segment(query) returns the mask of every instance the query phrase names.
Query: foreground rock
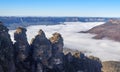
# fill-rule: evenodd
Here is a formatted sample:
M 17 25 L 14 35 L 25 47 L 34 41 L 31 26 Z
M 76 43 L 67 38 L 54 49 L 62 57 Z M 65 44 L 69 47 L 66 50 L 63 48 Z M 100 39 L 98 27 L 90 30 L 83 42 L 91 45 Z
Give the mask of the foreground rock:
M 107 61 L 102 63 L 103 67 L 103 69 L 102 67 L 103 72 L 120 72 L 120 62 L 111 61 Z
M 98 34 L 94 37 L 92 38 L 99 39 L 108 38 L 112 40 L 119 41 L 120 41 L 120 20 L 110 20 L 110 21 L 104 24 L 94 27 L 91 29 L 87 31 L 82 31 L 82 33 L 87 33 Z
M 1 21 L 0 24 L 0 72 L 15 72 L 15 67 L 13 59 L 14 59 L 13 56 L 13 47 L 12 42 L 10 38 L 10 35 L 8 34 L 8 30 L 5 26 L 4 27 L 2 22 Z

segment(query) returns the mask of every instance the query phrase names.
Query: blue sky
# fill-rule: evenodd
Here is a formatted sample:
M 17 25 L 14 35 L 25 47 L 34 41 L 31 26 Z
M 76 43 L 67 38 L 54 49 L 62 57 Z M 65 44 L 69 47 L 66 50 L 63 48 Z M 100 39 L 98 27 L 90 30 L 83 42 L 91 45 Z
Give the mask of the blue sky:
M 84 16 L 88 17 L 86 16 L 93 17 L 120 17 L 120 0 L 0 0 L 0 16 Z

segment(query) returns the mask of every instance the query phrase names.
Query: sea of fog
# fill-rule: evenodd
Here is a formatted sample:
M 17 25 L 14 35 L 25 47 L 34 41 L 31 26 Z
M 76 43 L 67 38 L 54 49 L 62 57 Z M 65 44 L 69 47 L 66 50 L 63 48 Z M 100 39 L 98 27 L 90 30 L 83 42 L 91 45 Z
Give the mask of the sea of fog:
M 47 25 L 49 26 L 43 25 L 36 25 L 27 27 L 27 36 L 29 43 L 33 37 L 38 34 L 36 33 L 40 30 L 38 29 L 42 29 L 45 33 L 48 38 L 50 38 L 54 32 L 58 32 L 61 33 L 64 39 L 64 42 L 65 46 L 63 47 L 77 50 L 84 52 L 87 56 L 92 55 L 98 57 L 103 61 L 113 60 L 116 61 L 120 61 L 120 43 L 118 42 L 117 42 L 110 40 L 105 39 L 103 40 L 96 40 L 91 38 L 95 35 L 89 34 L 79 33 L 77 32 L 84 31 L 91 29 L 92 27 L 105 23 L 103 22 L 84 22 L 86 23 L 78 22 L 66 22 L 58 25 Z M 11 36 L 11 38 L 14 42 L 14 39 L 13 39 L 15 30 L 10 30 L 9 32 Z

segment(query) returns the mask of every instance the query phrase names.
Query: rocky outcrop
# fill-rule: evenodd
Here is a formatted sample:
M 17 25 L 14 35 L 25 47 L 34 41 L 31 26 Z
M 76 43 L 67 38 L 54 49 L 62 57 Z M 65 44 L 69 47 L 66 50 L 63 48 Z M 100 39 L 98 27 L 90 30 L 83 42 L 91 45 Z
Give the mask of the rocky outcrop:
M 82 33 L 85 33 L 98 34 L 92 38 L 97 39 L 101 39 L 106 38 L 117 41 L 120 41 L 120 20 L 110 20 L 110 21 L 104 24 L 94 27 L 91 29 L 87 31 L 82 31 Z
M 90 58 L 85 56 L 83 53 L 79 52 L 78 52 L 73 55 L 70 53 L 66 54 L 66 55 L 65 59 L 66 58 L 65 62 L 66 60 L 65 64 L 66 64 L 65 68 L 66 66 L 66 71 L 64 72 L 101 72 L 102 64 L 101 66 L 101 61 L 99 60 L 100 59 L 92 56 L 92 59 L 90 56 Z
M 50 38 L 50 40 L 52 44 L 53 50 L 52 49 L 54 55 L 55 52 L 56 53 L 62 53 L 63 51 L 63 45 L 64 47 L 63 39 L 61 35 L 62 34 L 56 33 L 55 34 L 54 32 L 53 37 Z
M 0 72 L 15 72 L 15 68 L 13 58 L 13 49 L 12 42 L 10 38 L 10 35 L 8 33 L 8 29 L 4 26 L 2 22 L 0 22 Z
M 103 67 L 103 69 L 102 67 L 103 72 L 120 72 L 120 62 L 114 61 L 106 61 L 102 63 Z
M 30 70 L 30 66 L 28 65 L 30 65 L 28 60 L 30 49 L 29 45 L 27 41 L 26 32 L 27 30 L 24 28 L 21 27 L 17 28 L 15 33 L 14 34 L 14 38 L 16 42 L 14 44 L 14 53 L 15 57 L 13 58 L 15 58 L 16 72 L 26 72 L 30 71 L 29 68 Z
M 53 70 L 56 72 L 65 72 L 64 65 L 65 67 L 64 63 L 64 59 L 63 48 L 64 44 L 63 43 L 63 39 L 61 35 L 62 34 L 56 33 L 54 33 L 52 37 L 51 36 L 50 40 L 52 44 L 52 56 L 50 62 L 51 65 Z
M 39 30 L 37 37 L 36 35 L 32 42 L 31 46 L 33 51 L 33 61 L 34 59 L 33 65 L 34 67 L 37 66 L 35 67 L 37 68 L 32 68 L 36 70 L 32 70 L 36 72 L 41 72 L 45 71 L 46 72 L 47 70 L 48 67 L 49 69 L 49 64 L 48 60 L 51 58 L 52 54 L 52 46 L 50 42 L 46 37 L 44 32 L 41 30 Z
M 96 57 L 92 56 L 89 56 L 88 59 L 88 72 L 101 72 L 102 65 L 100 59 Z M 92 67 L 91 68 L 91 66 L 92 66 Z
M 26 34 L 26 29 L 21 27 L 17 28 L 14 34 L 15 43 L 13 45 L 10 38 L 10 37 L 8 33 L 8 29 L 1 23 L 0 24 L 0 72 L 101 72 L 101 66 L 102 68 L 101 61 L 97 58 L 92 56 L 88 57 L 83 54 L 82 52 L 76 51 L 75 51 L 72 53 L 67 50 L 65 50 L 69 52 L 63 53 L 63 51 L 64 43 L 63 38 L 60 33 L 54 33 L 52 37 L 49 39 L 47 39 L 45 33 L 40 29 L 38 33 L 32 41 L 30 45 L 28 44 Z M 15 61 L 15 65 L 14 63 Z

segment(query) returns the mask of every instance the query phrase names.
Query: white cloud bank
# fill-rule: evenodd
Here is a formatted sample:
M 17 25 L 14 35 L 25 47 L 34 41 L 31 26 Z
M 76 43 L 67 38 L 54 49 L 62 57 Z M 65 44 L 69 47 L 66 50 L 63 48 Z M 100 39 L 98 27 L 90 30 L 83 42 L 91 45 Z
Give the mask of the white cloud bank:
M 116 61 L 120 61 L 120 43 L 118 42 L 117 42 L 110 40 L 96 40 L 91 38 L 95 35 L 90 34 L 78 33 L 76 32 L 83 31 L 90 29 L 95 26 L 102 24 L 104 23 L 102 22 L 88 22 L 84 23 L 80 22 L 66 22 L 66 23 L 58 25 L 52 25 L 48 26 L 44 25 L 36 25 L 27 27 L 27 33 L 28 41 L 30 42 L 31 39 L 34 38 L 35 35 L 37 35 L 37 31 L 38 33 L 39 29 L 43 29 L 43 30 L 46 34 L 46 35 L 48 38 L 51 37 L 54 32 L 58 32 L 61 33 L 64 39 L 65 47 L 72 49 L 81 50 L 79 51 L 87 52 L 84 54 L 88 55 L 92 55 L 98 57 L 103 61 L 113 60 Z M 13 41 L 13 34 L 15 30 L 10 30 L 10 32 L 9 32 L 12 37 L 11 37 Z

